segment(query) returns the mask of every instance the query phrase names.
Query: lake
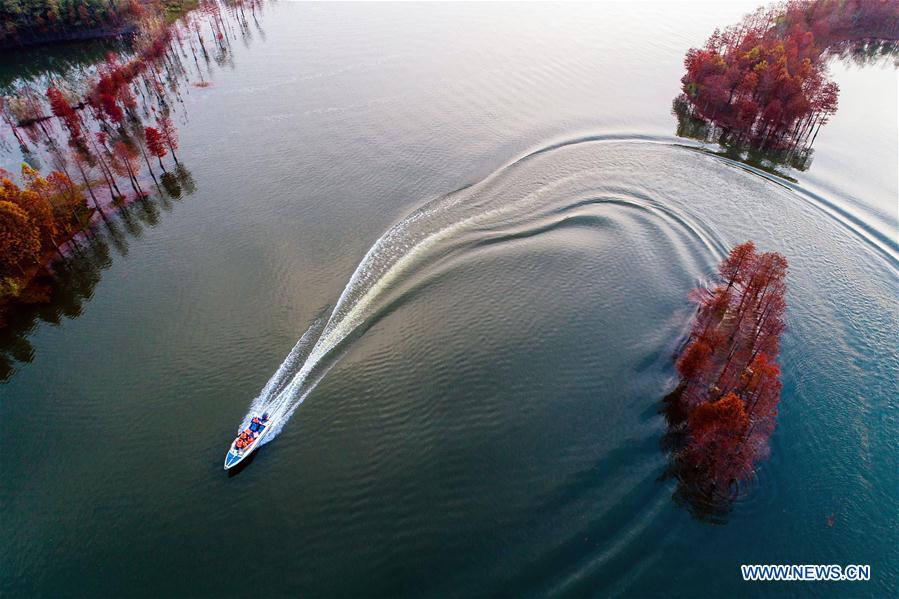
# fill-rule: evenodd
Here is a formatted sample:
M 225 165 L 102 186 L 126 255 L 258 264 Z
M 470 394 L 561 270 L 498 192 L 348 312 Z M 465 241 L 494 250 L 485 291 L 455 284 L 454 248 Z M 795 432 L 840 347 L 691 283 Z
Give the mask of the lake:
M 280 596 L 697 596 L 773 595 L 888 596 L 899 586 L 899 411 L 896 68 L 889 60 L 865 67 L 834 60 L 830 69 L 841 90 L 839 110 L 818 136 L 810 169 L 784 171 L 794 182 L 702 151 L 697 142 L 676 138 L 672 101 L 679 92 L 685 52 L 756 7 L 756 2 L 664 4 L 304 4 L 268 3 L 250 40 L 235 41 L 229 61 L 210 72 L 211 87 L 187 89 L 178 113 L 182 163 L 190 175 L 182 194 L 133 205 L 52 305 L 35 311 L 6 343 L 15 368 L 0 387 L 0 431 L 8 443 L 0 459 L 0 593 L 11 596 L 233 596 L 257 591 Z M 770 456 L 724 521 L 709 522 L 672 498 L 660 400 L 677 384 L 673 358 L 691 324 L 689 289 L 708 282 L 728 248 L 747 239 L 790 259 L 787 323 L 780 358 L 784 388 Z M 285 409 L 293 415 L 236 477 L 222 472 L 224 454 L 255 398 L 275 373 L 275 383 L 303 374 Z M 871 564 L 870 583 L 743 583 L 739 565 L 752 564 Z M 5 74 L 47 58 L 34 50 L 1 57 Z M 8 147 L 0 165 L 15 170 L 22 157 Z

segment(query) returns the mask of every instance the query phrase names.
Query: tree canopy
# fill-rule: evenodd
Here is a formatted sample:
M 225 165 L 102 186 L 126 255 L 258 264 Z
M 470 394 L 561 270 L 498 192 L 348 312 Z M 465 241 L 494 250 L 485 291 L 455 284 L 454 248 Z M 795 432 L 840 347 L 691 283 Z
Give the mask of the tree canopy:
M 685 444 L 677 457 L 680 472 L 688 485 L 706 499 L 729 499 L 738 483 L 750 477 L 755 464 L 767 455 L 769 438 L 775 426 L 781 387 L 779 366 L 776 362 L 784 323 L 787 259 L 777 252 L 757 253 L 753 243 L 748 241 L 734 247 L 718 268 L 720 280 L 710 288 L 693 293 L 700 306 L 689 337 L 676 363 L 682 381 L 676 396 L 679 420 L 670 423 L 685 434 Z
M 766 149 L 785 149 L 813 143 L 818 130 L 837 111 L 839 87 L 827 77 L 827 60 L 829 53 L 839 51 L 845 44 L 870 39 L 899 40 L 899 3 L 892 0 L 793 0 L 766 9 L 761 8 L 745 17 L 739 24 L 714 32 L 703 47 L 690 49 L 685 58 L 681 102 L 688 105 L 693 116 L 719 127 L 731 142 Z

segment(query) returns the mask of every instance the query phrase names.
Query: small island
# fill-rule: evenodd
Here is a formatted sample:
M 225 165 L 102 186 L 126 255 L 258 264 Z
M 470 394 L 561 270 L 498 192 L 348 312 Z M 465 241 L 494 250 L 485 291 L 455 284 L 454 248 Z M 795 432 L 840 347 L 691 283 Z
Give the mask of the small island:
M 736 25 L 714 31 L 703 47 L 690 49 L 684 58 L 685 74 L 681 80 L 683 93 L 674 100 L 673 112 L 679 119 L 678 134 L 714 142 L 738 151 L 756 152 L 777 163 L 787 163 L 801 170 L 807 169 L 811 149 L 819 130 L 837 110 L 840 87 L 828 78 L 827 65 L 831 57 L 849 52 L 875 54 L 899 41 L 899 3 L 878 1 L 848 2 L 833 0 L 816 0 L 809 2 L 792 2 L 759 8 Z
M 769 438 L 775 427 L 781 388 L 780 368 L 777 362 L 781 334 L 785 329 L 784 321 L 787 259 L 777 252 L 757 253 L 753 242 L 748 241 L 734 247 L 718 268 L 719 281 L 710 287 L 694 290 L 692 297 L 699 305 L 689 336 L 677 360 L 677 368 L 682 381 L 669 397 L 668 420 L 673 432 L 682 434 L 682 442 L 674 455 L 675 470 L 682 484 L 681 492 L 698 504 L 717 506 L 730 502 L 738 493 L 739 484 L 752 476 L 756 464 L 767 456 Z

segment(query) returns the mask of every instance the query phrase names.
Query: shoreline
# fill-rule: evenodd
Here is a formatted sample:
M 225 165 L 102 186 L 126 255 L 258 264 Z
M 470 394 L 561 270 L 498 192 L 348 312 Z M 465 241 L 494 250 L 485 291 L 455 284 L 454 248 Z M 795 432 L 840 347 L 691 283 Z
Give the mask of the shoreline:
M 114 27 L 99 27 L 52 32 L 31 36 L 26 41 L 19 38 L 0 39 L 0 56 L 21 50 L 28 51 L 48 47 L 104 40 L 109 40 L 119 37 L 132 35 L 138 31 L 139 26 L 136 21 L 130 21 Z M 166 23 L 170 24 L 200 6 L 198 0 L 168 0 L 162 4 L 159 14 Z
M 16 40 L 6 40 L 0 41 L 0 53 L 10 53 L 22 50 L 26 51 L 35 50 L 45 47 L 59 46 L 69 44 L 75 44 L 103 40 L 110 40 L 118 37 L 130 35 L 137 31 L 137 26 L 133 24 L 127 24 L 114 29 L 100 28 L 77 31 L 46 34 L 26 41 Z

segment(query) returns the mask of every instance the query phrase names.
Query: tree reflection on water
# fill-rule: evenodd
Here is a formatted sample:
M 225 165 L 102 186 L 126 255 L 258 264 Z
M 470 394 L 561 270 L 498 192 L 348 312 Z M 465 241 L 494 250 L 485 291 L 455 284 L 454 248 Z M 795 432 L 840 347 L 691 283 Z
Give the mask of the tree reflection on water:
M 171 211 L 175 203 L 194 193 L 196 189 L 192 174 L 182 163 L 176 169 L 163 175 L 159 192 L 123 205 L 114 213 L 98 221 L 71 243 L 66 260 L 55 263 L 52 271 L 39 277 L 28 291 L 30 302 L 13 306 L 9 309 L 7 326 L 0 328 L 0 382 L 6 382 L 15 374 L 20 364 L 29 363 L 34 359 L 35 351 L 28 338 L 41 322 L 57 325 L 67 318 L 72 319 L 80 316 L 102 278 L 102 272 L 110 267 L 115 255 L 126 256 L 129 250 L 129 240 L 140 238 L 146 228 L 155 227 L 160 221 L 160 210 Z

